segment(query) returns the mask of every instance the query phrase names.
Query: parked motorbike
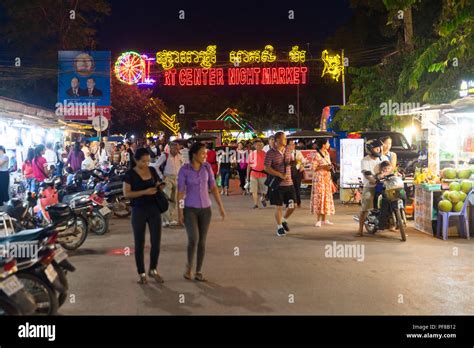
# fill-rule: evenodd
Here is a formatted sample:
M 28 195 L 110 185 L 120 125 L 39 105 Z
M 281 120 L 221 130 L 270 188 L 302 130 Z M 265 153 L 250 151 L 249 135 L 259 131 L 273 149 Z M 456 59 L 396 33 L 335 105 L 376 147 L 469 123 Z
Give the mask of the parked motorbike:
M 65 301 L 67 297 L 68 285 L 66 274 L 75 270 L 75 267 L 68 261 L 68 257 L 66 253 L 60 246 L 56 245 L 59 233 L 64 228 L 60 225 L 56 226 L 52 225 L 46 227 L 41 229 L 25 230 L 7 235 L 6 237 L 0 238 L 0 244 L 5 244 L 10 245 L 21 243 L 22 247 L 26 245 L 37 248 L 35 254 L 28 253 L 17 257 L 16 261 L 18 270 L 17 275 L 34 297 L 36 302 L 37 307 L 36 314 L 44 314 L 48 315 L 55 314 L 57 310 Z M 5 226 L 5 217 L 3 217 L 4 224 Z
M 80 171 L 74 175 L 73 184 L 68 187 L 58 188 L 59 196 L 61 201 L 66 203 L 79 197 L 89 197 L 95 204 L 103 206 L 101 208 L 107 207 L 108 209 L 99 210 L 103 216 L 109 214 L 109 209 L 116 217 L 127 217 L 131 215 L 130 201 L 124 197 L 122 188 L 123 170 L 113 166 L 109 171 L 105 171 L 98 169 L 88 172 Z M 87 178 L 87 184 L 80 184 Z M 101 234 L 100 231 L 95 231 L 96 233 Z
M 406 197 L 403 179 L 393 174 L 379 180 L 383 183 L 384 189 L 377 202 L 376 206 L 377 208 L 370 210 L 364 222 L 365 229 L 368 233 L 373 234 L 382 229 L 399 229 L 402 241 L 406 241 L 406 235 L 405 230 L 407 221 L 404 204 Z M 360 221 L 357 216 L 353 218 L 357 221 Z M 382 209 L 386 209 L 386 213 L 384 215 Z
M 35 313 L 36 309 L 36 302 L 32 294 L 28 292 L 22 283 L 15 274 L 18 270 L 15 259 L 11 258 L 0 258 L 0 316 L 11 315 L 31 315 Z
M 65 204 L 57 203 L 59 204 L 48 205 L 46 200 L 42 202 L 34 193 L 29 193 L 25 202 L 14 199 L 9 201 L 7 207 L 6 211 L 13 219 L 13 225 L 16 231 L 45 227 L 51 225 L 58 228 L 59 232 L 58 237 L 58 243 L 68 250 L 74 250 L 78 248 L 83 244 L 87 237 L 88 231 L 88 221 L 80 214 L 76 213 L 69 207 Z M 43 185 L 49 185 L 48 183 Z
M 16 259 L 17 263 L 18 271 L 16 275 L 23 284 L 26 289 L 32 294 L 36 302 L 36 309 L 35 314 L 40 315 L 55 315 L 58 309 L 58 301 L 56 291 L 61 292 L 66 291 L 57 277 L 57 273 L 51 263 L 54 256 L 54 252 L 44 247 L 55 232 L 50 228 L 29 230 L 8 236 L 0 239 L 0 243 L 5 244 L 16 244 L 20 243 L 23 245 L 38 246 L 35 256 L 31 253 Z
M 109 171 L 97 170 L 93 171 L 93 176 L 99 179 L 101 181 L 96 184 L 95 194 L 105 200 L 108 204 L 108 208 L 111 209 L 114 215 L 121 218 L 130 216 L 131 214 L 130 200 L 124 197 L 123 192 L 123 186 L 122 182 L 125 169 L 120 167 L 112 166 Z

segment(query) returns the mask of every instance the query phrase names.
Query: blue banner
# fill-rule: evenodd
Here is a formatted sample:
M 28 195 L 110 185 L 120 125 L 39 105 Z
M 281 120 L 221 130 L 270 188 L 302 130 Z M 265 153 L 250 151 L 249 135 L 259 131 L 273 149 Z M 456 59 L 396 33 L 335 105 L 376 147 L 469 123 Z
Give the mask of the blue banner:
M 94 105 L 94 115 L 100 114 L 110 119 L 110 73 L 111 55 L 110 51 L 58 51 L 59 66 L 58 89 L 58 105 L 63 106 L 65 111 L 67 109 L 72 109 L 72 105 Z M 83 116 L 76 112 L 62 113 L 66 119 L 85 120 L 90 120 L 92 115 Z

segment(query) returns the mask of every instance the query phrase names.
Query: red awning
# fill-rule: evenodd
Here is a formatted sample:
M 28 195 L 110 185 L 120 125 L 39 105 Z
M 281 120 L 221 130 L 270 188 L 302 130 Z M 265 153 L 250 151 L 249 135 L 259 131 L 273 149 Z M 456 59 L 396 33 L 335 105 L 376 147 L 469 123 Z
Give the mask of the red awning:
M 211 130 L 225 130 L 229 129 L 229 127 L 228 123 L 224 121 L 210 120 L 197 120 L 196 123 L 196 128 L 194 128 L 198 131 Z

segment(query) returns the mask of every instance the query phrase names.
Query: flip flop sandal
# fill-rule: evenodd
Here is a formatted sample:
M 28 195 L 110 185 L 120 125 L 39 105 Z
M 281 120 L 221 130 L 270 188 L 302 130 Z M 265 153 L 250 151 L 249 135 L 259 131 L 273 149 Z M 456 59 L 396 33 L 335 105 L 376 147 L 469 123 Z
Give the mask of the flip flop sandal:
M 207 281 L 204 277 L 202 273 L 199 272 L 198 274 L 197 272 L 194 279 L 198 281 L 205 282 Z
M 192 276 L 191 272 L 185 272 L 183 275 L 183 277 L 187 280 L 192 280 Z
M 146 275 L 140 275 L 140 277 L 139 281 L 136 282 L 139 284 L 148 284 L 148 281 Z

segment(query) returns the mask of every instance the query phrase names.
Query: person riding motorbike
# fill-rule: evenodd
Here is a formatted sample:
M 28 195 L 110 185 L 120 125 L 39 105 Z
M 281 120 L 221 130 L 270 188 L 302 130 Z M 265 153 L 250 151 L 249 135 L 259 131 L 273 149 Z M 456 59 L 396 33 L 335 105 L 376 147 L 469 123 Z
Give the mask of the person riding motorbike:
M 384 184 L 379 180 L 388 176 L 389 175 L 393 175 L 393 166 L 389 160 L 382 162 L 379 166 L 379 173 L 376 173 L 375 178 L 376 176 L 377 182 L 375 192 L 374 203 L 374 207 L 379 208 L 380 210 L 380 215 L 379 230 L 381 230 L 389 228 L 388 219 L 390 212 L 390 206 L 387 200 L 383 199 Z M 380 207 L 378 203 L 380 195 L 382 195 L 381 203 Z
M 383 143 L 377 139 L 367 141 L 365 148 L 368 155 L 362 159 L 361 163 L 363 188 L 361 210 L 359 218 L 359 231 L 358 236 L 363 236 L 364 222 L 370 209 L 374 208 L 375 190 L 377 179 L 377 175 L 380 175 L 379 165 L 388 158 L 382 155 L 382 149 Z

